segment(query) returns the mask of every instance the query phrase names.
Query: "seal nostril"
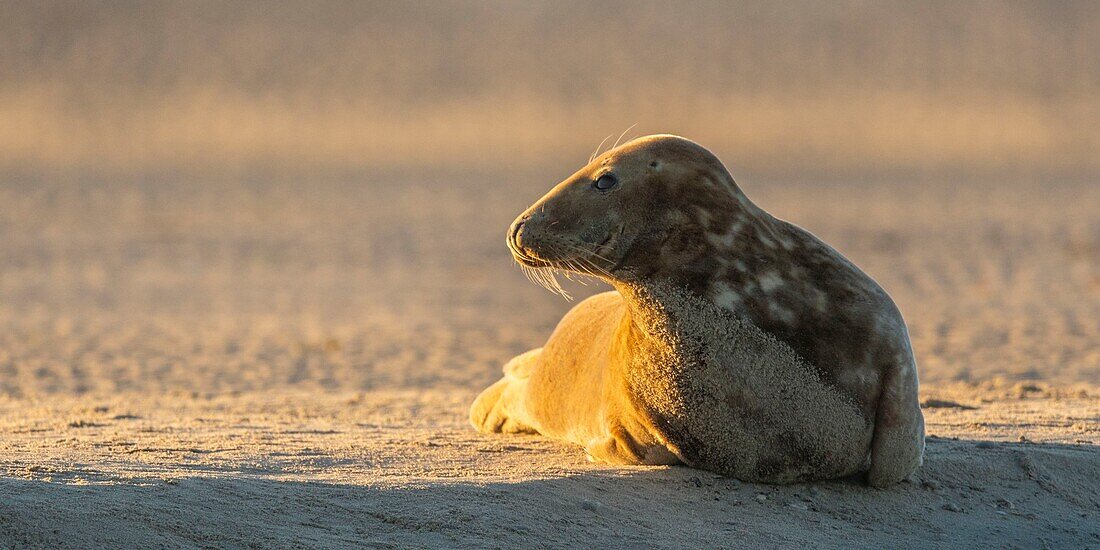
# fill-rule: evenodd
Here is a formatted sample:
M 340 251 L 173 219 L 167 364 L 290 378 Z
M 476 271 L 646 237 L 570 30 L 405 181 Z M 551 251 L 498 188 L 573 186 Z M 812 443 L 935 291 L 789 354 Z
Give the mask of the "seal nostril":
M 513 244 L 520 247 L 520 233 L 526 220 L 527 219 L 522 219 L 513 224 L 509 237 Z

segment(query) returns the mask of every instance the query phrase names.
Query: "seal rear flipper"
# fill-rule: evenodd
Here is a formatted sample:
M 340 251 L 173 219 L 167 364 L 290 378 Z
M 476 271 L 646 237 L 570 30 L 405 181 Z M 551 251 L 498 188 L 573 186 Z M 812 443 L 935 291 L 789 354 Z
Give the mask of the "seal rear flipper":
M 918 399 L 916 368 L 911 359 L 893 366 L 886 374 L 877 407 L 871 453 L 871 464 L 868 474 L 868 483 L 875 487 L 883 487 L 902 481 L 921 465 L 924 447 L 924 422 Z

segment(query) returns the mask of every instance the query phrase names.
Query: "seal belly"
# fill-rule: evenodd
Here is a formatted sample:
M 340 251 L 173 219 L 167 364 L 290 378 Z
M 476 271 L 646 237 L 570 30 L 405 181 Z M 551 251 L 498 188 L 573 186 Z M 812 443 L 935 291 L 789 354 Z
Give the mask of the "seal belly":
M 708 376 L 656 388 L 653 378 L 637 379 L 630 390 L 639 397 L 639 407 L 647 412 L 652 424 L 686 464 L 748 481 L 783 483 L 842 477 L 865 469 L 872 436 L 872 426 L 856 406 L 829 386 L 809 377 L 787 377 L 779 387 L 769 387 L 767 380 L 784 377 L 758 376 L 713 376 L 718 369 L 692 364 L 687 371 L 705 372 Z
M 700 467 L 751 481 L 785 483 L 841 477 L 855 473 L 865 468 L 873 431 L 854 406 L 840 399 L 828 385 L 810 382 L 808 386 L 798 387 L 797 397 L 779 394 L 759 394 L 748 387 L 734 388 L 726 394 L 712 397 L 699 394 L 692 396 L 699 401 L 714 401 L 713 411 L 706 420 L 687 420 L 681 430 L 694 444 L 688 458 Z
M 865 469 L 874 423 L 860 412 L 858 404 L 825 382 L 790 347 L 756 327 L 691 296 L 661 296 L 660 304 L 681 300 L 674 308 L 640 311 L 647 335 L 636 340 L 632 365 L 626 378 L 636 406 L 647 414 L 653 426 L 687 464 L 749 481 L 784 483 L 841 477 Z

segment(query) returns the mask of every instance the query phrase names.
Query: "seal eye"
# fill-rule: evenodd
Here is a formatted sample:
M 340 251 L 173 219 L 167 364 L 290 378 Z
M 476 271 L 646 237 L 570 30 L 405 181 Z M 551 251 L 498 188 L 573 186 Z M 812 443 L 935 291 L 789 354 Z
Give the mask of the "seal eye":
M 593 187 L 598 190 L 605 191 L 613 189 L 618 183 L 617 177 L 609 173 L 601 176 L 593 182 Z

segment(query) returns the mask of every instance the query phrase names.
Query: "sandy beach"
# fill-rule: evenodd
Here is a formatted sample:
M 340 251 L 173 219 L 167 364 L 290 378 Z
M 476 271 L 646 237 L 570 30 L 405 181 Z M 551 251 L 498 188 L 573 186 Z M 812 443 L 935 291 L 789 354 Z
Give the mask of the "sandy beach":
M 925 464 L 909 482 L 887 490 L 870 490 L 858 479 L 784 487 L 750 484 L 687 468 L 619 468 L 587 463 L 581 450 L 531 436 L 484 436 L 466 424 L 467 405 L 510 356 L 541 344 L 570 303 L 527 282 L 512 264 L 502 241 L 509 220 L 560 176 L 500 187 L 478 178 L 231 183 L 70 181 L 0 184 L 0 493 L 0 546 L 498 547 L 541 546 L 649 547 L 881 547 L 885 546 L 1062 548 L 1100 547 L 1100 234 L 1100 188 L 1090 185 L 920 183 L 824 184 L 796 181 L 740 181 L 747 193 L 766 209 L 815 232 L 859 264 L 893 295 L 909 324 L 920 370 L 929 438 Z M 579 297 L 603 288 L 572 286 Z
M 1010 2 L 557 0 L 551 1 L 213 0 L 0 0 L 0 548 L 1100 548 L 1100 112 L 1100 2 L 1024 0 Z M 575 301 L 608 288 L 568 282 L 572 303 L 527 281 L 504 245 L 510 221 L 622 132 L 622 139 L 663 132 L 685 136 L 714 151 L 755 204 L 810 231 L 851 259 L 891 294 L 907 322 L 917 363 L 928 436 L 924 466 L 898 486 L 872 490 L 859 478 L 781 487 L 741 482 L 685 467 L 620 468 L 588 462 L 583 450 L 537 437 L 479 435 L 467 421 L 468 406 L 514 356 L 541 345 Z

